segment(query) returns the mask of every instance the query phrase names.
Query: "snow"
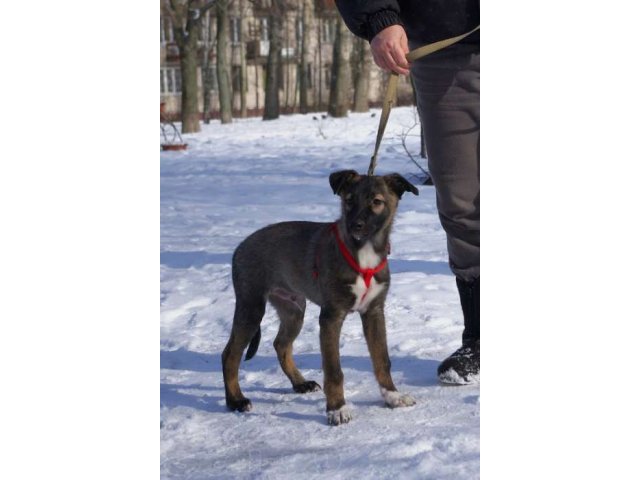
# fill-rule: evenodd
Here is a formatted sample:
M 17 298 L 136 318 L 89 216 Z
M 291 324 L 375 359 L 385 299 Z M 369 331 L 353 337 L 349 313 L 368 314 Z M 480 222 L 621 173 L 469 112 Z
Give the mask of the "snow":
M 390 263 L 392 278 L 386 305 L 387 334 L 394 381 L 400 392 L 415 398 L 415 406 L 387 409 L 373 373 L 358 314 L 347 316 L 340 343 L 346 401 L 354 417 L 347 425 L 328 426 L 323 391 L 296 395 L 278 363 L 272 343 L 279 327 L 275 312 L 269 305 L 262 324 L 262 340 L 255 358 L 241 364 L 240 385 L 254 406 L 250 413 L 232 413 L 226 410 L 220 356 L 228 338 L 235 301 L 231 278 L 231 257 L 236 245 L 250 233 L 270 223 L 289 220 L 332 221 L 339 215 L 339 204 L 328 183 L 328 173 L 344 168 L 366 172 L 375 139 L 380 110 L 371 110 L 379 115 L 351 114 L 346 119 L 321 118 L 320 114 L 290 115 L 268 123 L 256 118 L 204 125 L 201 133 L 185 135 L 188 151 L 161 153 L 161 318 L 160 387 L 161 477 L 166 479 L 289 478 L 303 474 L 308 478 L 392 478 L 479 479 L 479 384 L 451 387 L 438 384 L 436 373 L 437 364 L 459 346 L 463 322 L 454 279 L 447 266 L 446 241 L 438 219 L 433 187 L 419 186 L 420 196 L 407 193 L 401 200 L 392 235 Z M 414 124 L 415 114 L 410 106 L 393 110 L 379 157 L 377 174 L 396 172 L 415 182 L 418 169 L 407 159 L 398 136 Z M 309 302 L 302 331 L 294 345 L 294 357 L 303 376 L 322 384 L 318 317 L 320 309 Z M 412 151 L 418 151 L 418 137 L 410 137 Z

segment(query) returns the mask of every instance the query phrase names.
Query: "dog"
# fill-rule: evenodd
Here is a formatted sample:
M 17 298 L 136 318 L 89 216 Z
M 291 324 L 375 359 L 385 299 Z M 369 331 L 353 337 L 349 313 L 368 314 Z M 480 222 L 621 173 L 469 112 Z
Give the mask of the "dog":
M 296 366 L 292 354 L 292 344 L 302 328 L 307 299 L 320 306 L 320 339 L 328 424 L 333 425 L 348 423 L 353 417 L 345 402 L 339 354 L 339 340 L 342 324 L 348 312 L 359 312 L 375 375 L 385 404 L 391 408 L 415 405 L 415 400 L 410 396 L 398 392 L 391 377 L 385 325 L 384 305 L 390 282 L 390 275 L 387 260 L 390 232 L 399 201 L 405 192 L 420 194 L 415 187 L 398 173 L 382 176 L 363 176 L 352 169 L 332 173 L 328 179 L 333 192 L 341 197 L 342 216 L 335 223 L 289 222 L 273 224 L 251 234 L 235 250 L 232 262 L 232 276 L 236 302 L 231 334 L 222 356 L 226 403 L 229 410 L 244 412 L 252 409 L 251 401 L 242 394 L 238 380 L 238 371 L 243 352 L 248 347 L 245 361 L 255 356 L 260 340 L 260 325 L 268 300 L 275 309 L 281 322 L 274 344 L 281 367 L 296 392 L 303 393 L 321 390 L 319 383 L 305 379 Z

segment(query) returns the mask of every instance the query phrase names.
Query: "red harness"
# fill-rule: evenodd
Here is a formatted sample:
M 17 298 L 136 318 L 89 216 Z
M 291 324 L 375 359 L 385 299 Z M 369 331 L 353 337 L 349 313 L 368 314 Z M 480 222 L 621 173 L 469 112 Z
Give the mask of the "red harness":
M 375 274 L 383 270 L 388 262 L 386 257 L 374 268 L 361 268 L 357 261 L 353 256 L 340 236 L 337 222 L 330 225 L 330 229 L 334 234 L 340 250 L 344 259 L 346 260 L 350 267 L 362 277 L 366 287 L 366 289 L 360 300 L 361 301 L 365 298 L 371 285 L 371 281 Z M 316 265 L 313 271 L 313 277 L 317 279 L 319 273 L 317 265 L 319 262 L 319 255 L 316 256 Z
M 366 287 L 370 288 L 371 280 L 375 274 L 381 271 L 387 264 L 387 259 L 385 258 L 374 268 L 365 269 L 361 268 L 341 238 L 338 230 L 337 223 L 333 223 L 330 228 L 334 233 L 340 250 L 343 256 L 352 269 L 353 269 L 362 276 Z

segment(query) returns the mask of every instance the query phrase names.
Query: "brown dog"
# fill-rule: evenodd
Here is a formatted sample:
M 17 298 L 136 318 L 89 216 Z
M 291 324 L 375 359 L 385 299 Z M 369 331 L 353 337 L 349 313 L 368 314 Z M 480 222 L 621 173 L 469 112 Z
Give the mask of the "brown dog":
M 342 216 L 336 223 L 288 222 L 271 225 L 252 234 L 239 245 L 233 256 L 232 276 L 236 297 L 236 304 L 231 335 L 222 355 L 226 402 L 230 410 L 247 411 L 251 409 L 251 401 L 243 396 L 238 381 L 238 371 L 243 351 L 249 346 L 245 359 L 250 359 L 256 353 L 260 339 L 260 324 L 268 300 L 276 310 L 281 322 L 274 344 L 280 364 L 296 392 L 302 393 L 319 390 L 320 386 L 315 381 L 307 381 L 297 369 L 292 356 L 292 345 L 302 326 L 307 298 L 320 306 L 320 337 L 328 422 L 334 425 L 348 422 L 352 416 L 345 404 L 342 373 L 339 356 L 339 337 L 343 321 L 349 312 L 359 312 L 373 365 L 373 369 L 386 405 L 392 408 L 416 404 L 412 397 L 398 393 L 390 375 L 390 361 L 387 348 L 384 312 L 384 304 L 390 281 L 387 259 L 390 231 L 399 200 L 405 191 L 418 195 L 418 190 L 399 174 L 380 176 L 362 176 L 352 170 L 331 173 L 329 180 L 334 193 L 342 198 Z

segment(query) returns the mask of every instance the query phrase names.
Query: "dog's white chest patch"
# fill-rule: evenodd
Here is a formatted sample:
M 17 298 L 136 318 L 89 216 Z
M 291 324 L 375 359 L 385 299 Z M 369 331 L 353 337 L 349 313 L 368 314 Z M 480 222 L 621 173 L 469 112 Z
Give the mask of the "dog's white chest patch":
M 375 299 L 380 292 L 384 290 L 385 283 L 378 283 L 375 278 L 372 278 L 368 289 L 361 274 L 356 279 L 355 283 L 350 286 L 356 298 L 352 311 L 365 312 L 373 299 Z M 383 260 L 375 252 L 370 242 L 367 242 L 358 252 L 358 256 L 357 261 L 361 268 L 366 269 L 375 268 Z
M 370 303 L 384 288 L 385 283 L 378 283 L 373 277 L 372 279 L 369 288 L 367 288 L 362 277 L 358 276 L 355 283 L 351 285 L 352 291 L 356 297 L 356 300 L 352 308 L 352 311 L 357 311 L 362 313 L 366 312 Z
M 378 254 L 375 251 L 371 242 L 367 242 L 357 253 L 358 258 L 357 258 L 359 266 L 364 269 L 374 268 L 379 265 L 382 260 Z

